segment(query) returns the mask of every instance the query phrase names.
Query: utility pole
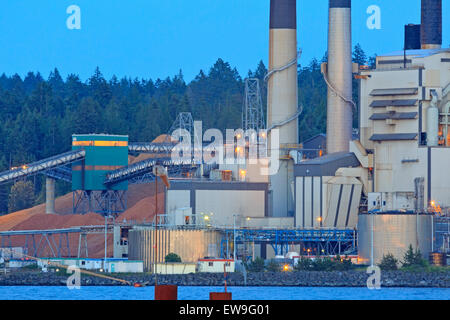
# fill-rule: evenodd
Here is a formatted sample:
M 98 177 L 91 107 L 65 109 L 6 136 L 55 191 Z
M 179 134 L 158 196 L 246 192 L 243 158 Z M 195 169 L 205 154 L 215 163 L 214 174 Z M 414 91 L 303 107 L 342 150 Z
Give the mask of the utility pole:
M 236 260 L 236 214 L 233 214 L 233 256 L 235 262 Z
M 157 264 L 158 244 L 158 185 L 157 180 L 158 182 L 158 177 L 160 177 L 166 186 L 167 189 L 169 189 L 170 185 L 167 174 L 167 170 L 163 167 L 159 165 L 157 165 L 153 167 L 153 173 L 155 177 L 155 240 L 154 244 L 155 248 L 154 262 L 155 284 L 155 290 L 157 286 Z
M 159 176 L 155 175 L 155 245 L 155 256 L 154 254 L 155 262 L 154 266 L 155 278 L 155 289 L 157 285 L 157 253 L 158 243 L 157 245 L 158 238 L 157 234 L 158 230 L 158 185 L 157 183 L 158 177 Z M 157 172 L 157 167 L 155 171 Z

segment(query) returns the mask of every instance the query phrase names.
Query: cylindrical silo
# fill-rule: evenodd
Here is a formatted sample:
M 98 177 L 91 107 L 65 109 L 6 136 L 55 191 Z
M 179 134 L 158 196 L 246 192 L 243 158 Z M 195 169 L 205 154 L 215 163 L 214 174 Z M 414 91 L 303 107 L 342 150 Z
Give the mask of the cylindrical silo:
M 270 28 L 269 51 L 269 67 L 270 73 L 268 79 L 268 103 L 267 110 L 268 128 L 275 128 L 279 130 L 279 145 L 298 144 L 298 122 L 296 116 L 298 109 L 297 51 L 296 0 L 270 0 Z M 278 173 L 272 176 L 270 180 L 271 200 L 271 214 L 275 216 L 287 216 L 289 211 L 293 211 L 293 197 L 290 189 L 293 181 L 293 161 L 282 153 Z M 279 147 L 270 145 L 271 150 Z M 271 131 L 267 141 L 271 141 Z
M 327 102 L 327 153 L 344 152 L 348 152 L 350 143 L 352 136 L 352 120 L 353 108 L 352 104 L 348 101 L 352 100 L 352 41 L 351 18 L 351 0 L 329 0 L 329 7 L 328 53 L 327 77 L 329 84 Z
M 421 45 L 422 49 L 430 49 L 441 48 L 442 42 L 442 0 L 422 0 L 421 5 Z
M 142 260 L 145 272 L 151 271 L 155 262 L 162 263 L 165 261 L 165 256 L 170 253 L 175 253 L 181 258 L 182 262 L 195 263 L 200 259 L 206 257 L 210 251 L 210 246 L 214 246 L 217 250 L 222 242 L 222 236 L 218 231 L 201 229 L 193 230 L 161 229 L 156 230 L 150 227 L 138 226 L 129 231 L 128 244 L 128 258 L 131 260 Z M 156 248 L 155 244 L 156 236 L 158 244 Z
M 425 214 L 400 214 L 360 214 L 358 218 L 358 260 L 365 264 L 370 264 L 372 253 L 372 237 L 373 239 L 373 254 L 374 264 L 379 264 L 384 255 L 391 254 L 399 261 L 403 261 L 405 253 L 411 244 L 414 249 L 419 249 L 425 259 L 431 251 L 432 235 L 432 219 L 431 215 Z

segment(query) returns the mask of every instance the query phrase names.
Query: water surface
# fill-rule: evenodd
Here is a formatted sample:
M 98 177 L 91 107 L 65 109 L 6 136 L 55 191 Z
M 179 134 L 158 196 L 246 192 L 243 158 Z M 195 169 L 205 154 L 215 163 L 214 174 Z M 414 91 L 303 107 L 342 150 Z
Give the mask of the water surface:
M 378 290 L 370 290 L 366 288 L 343 288 L 321 287 L 228 287 L 228 291 L 232 293 L 233 300 L 450 300 L 450 289 L 442 288 L 382 288 Z M 135 288 L 131 287 L 113 286 L 97 287 L 82 286 L 79 290 L 75 289 L 71 290 L 64 286 L 0 286 L 0 300 L 154 300 L 154 287 Z M 178 287 L 178 300 L 209 300 L 209 292 L 223 292 L 224 287 Z

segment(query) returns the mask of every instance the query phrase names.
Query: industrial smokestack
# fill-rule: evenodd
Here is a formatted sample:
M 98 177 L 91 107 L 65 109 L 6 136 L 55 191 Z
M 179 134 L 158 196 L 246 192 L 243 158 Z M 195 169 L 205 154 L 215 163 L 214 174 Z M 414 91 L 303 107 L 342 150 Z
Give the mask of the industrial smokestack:
M 269 60 L 269 70 L 273 70 L 282 69 L 291 62 L 296 61 L 291 66 L 286 69 L 277 72 L 273 72 L 268 79 L 268 127 L 281 123 L 296 113 L 298 104 L 297 61 L 297 34 L 296 11 L 296 0 L 271 0 L 270 7 L 270 27 Z M 297 121 L 292 121 L 279 127 L 280 131 L 280 143 L 298 143 L 298 128 Z
M 285 144 L 298 144 L 298 123 L 296 115 L 298 110 L 297 54 L 297 43 L 296 0 L 270 0 L 270 25 L 269 60 L 268 89 L 267 123 L 269 130 L 268 141 L 271 141 L 270 128 L 278 128 L 281 150 Z M 294 202 L 291 187 L 293 183 L 293 160 L 282 160 L 277 175 L 270 176 L 270 188 L 271 216 L 285 216 L 294 211 Z
M 350 143 L 352 136 L 352 116 L 353 112 L 352 99 L 352 47 L 351 24 L 351 0 L 329 0 L 328 57 L 327 71 L 325 73 L 328 84 L 327 113 L 327 153 L 344 152 L 348 152 Z
M 442 42 L 442 0 L 422 0 L 421 5 L 421 45 L 422 49 L 432 49 L 441 48 Z
M 407 24 L 409 25 L 405 25 L 405 33 L 404 50 L 414 50 L 421 49 L 421 39 L 420 41 L 421 33 L 421 25 L 413 24 Z

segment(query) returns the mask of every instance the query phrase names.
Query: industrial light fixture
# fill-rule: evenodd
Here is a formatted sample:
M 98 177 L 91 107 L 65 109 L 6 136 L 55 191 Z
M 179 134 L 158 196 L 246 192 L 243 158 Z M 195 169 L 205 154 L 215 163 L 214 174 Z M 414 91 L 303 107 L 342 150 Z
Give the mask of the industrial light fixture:
M 161 178 L 161 179 L 168 189 L 170 188 L 170 183 L 168 177 L 166 168 L 162 167 L 164 166 L 157 165 L 153 167 L 153 174 L 156 176 Z

